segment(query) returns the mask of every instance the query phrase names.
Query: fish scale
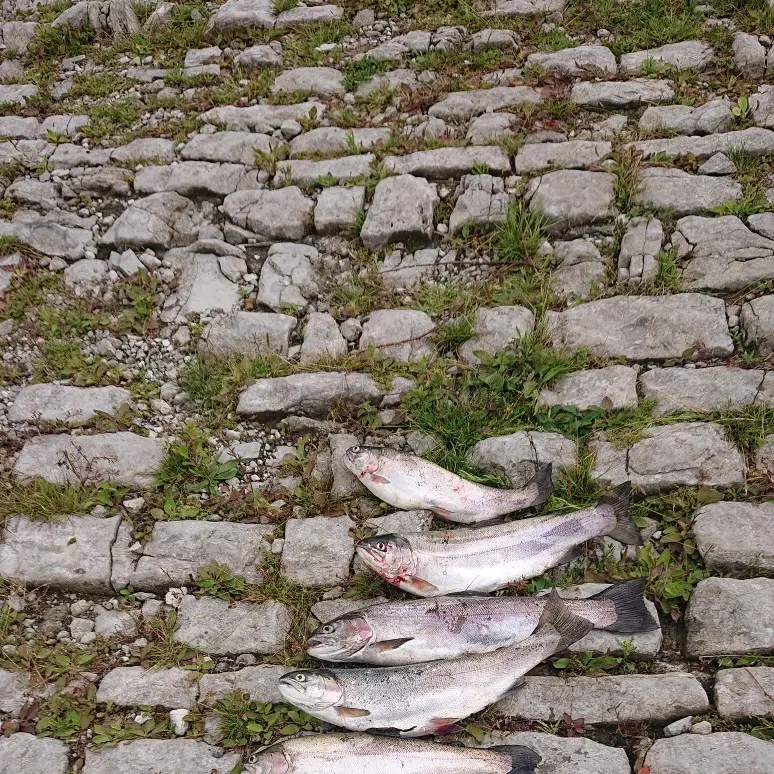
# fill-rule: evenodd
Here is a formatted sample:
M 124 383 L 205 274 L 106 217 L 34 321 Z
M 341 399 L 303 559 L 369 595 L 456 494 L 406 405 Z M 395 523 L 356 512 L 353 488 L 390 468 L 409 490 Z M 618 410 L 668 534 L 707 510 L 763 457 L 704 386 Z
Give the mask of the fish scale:
M 427 460 L 387 448 L 375 447 L 352 447 L 345 453 L 345 464 L 371 492 L 384 501 L 402 510 L 429 509 L 448 521 L 471 524 L 489 521 L 506 514 L 543 504 L 553 491 L 550 464 L 541 467 L 523 489 L 499 489 L 471 482 Z
M 322 625 L 309 636 L 309 654 L 327 661 L 365 663 L 384 666 L 409 664 L 486 652 L 521 641 L 533 632 L 547 603 L 547 597 L 493 596 L 471 594 L 387 602 L 358 612 L 347 613 Z M 589 621 L 597 628 L 626 632 L 650 631 L 658 626 L 646 607 L 643 595 L 646 580 L 642 578 L 613 585 L 591 598 L 564 601 L 569 611 Z
M 503 697 L 524 674 L 569 642 L 574 642 L 590 630 L 592 625 L 587 621 L 571 614 L 554 591 L 536 632 L 524 641 L 495 651 L 452 659 L 399 667 L 322 670 L 303 670 L 283 676 L 278 684 L 283 697 L 319 719 L 357 731 L 392 729 L 401 735 L 418 736 L 433 733 L 488 706 Z M 307 702 L 305 693 L 325 679 L 335 682 L 339 695 L 329 692 L 324 700 Z
M 245 774 L 264 774 L 258 767 L 262 758 L 272 754 L 282 754 L 290 764 L 286 774 L 330 774 L 335 771 L 344 771 L 348 774 L 393 774 L 397 771 L 407 774 L 510 774 L 513 760 L 506 754 L 490 750 L 456 747 L 412 740 L 397 740 L 358 734 L 331 734 L 301 737 L 282 742 L 257 756 L 256 764 L 249 763 L 244 766 Z
M 641 536 L 628 514 L 629 482 L 614 489 L 594 506 L 565 516 L 553 515 L 518 520 L 486 527 L 400 535 L 384 535 L 359 541 L 356 548 L 363 561 L 389 582 L 409 592 L 425 597 L 469 591 L 488 592 L 498 590 L 514 582 L 535 577 L 549 569 L 570 560 L 573 552 L 590 539 L 607 535 L 628 543 L 641 543 Z

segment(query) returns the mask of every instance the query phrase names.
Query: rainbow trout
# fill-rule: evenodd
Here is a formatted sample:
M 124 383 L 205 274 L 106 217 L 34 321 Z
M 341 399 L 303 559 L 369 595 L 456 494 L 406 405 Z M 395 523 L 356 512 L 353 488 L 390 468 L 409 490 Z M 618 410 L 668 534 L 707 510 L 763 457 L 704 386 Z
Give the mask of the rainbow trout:
M 542 757 L 529 748 L 521 746 L 501 746 L 484 749 L 468 748 L 415 740 L 400 740 L 362 734 L 326 733 L 299 737 L 279 742 L 248 758 L 242 769 L 245 774 L 397 774 L 514 774 L 533 774 Z
M 499 489 L 474 483 L 422 458 L 387 448 L 354 446 L 346 451 L 344 465 L 376 496 L 394 507 L 404 510 L 426 509 L 449 521 L 470 524 L 490 521 L 506 514 L 541 505 L 548 500 L 553 490 L 550 464 L 541 466 L 524 488 L 516 490 Z
M 575 559 L 583 542 L 605 535 L 627 544 L 641 544 L 641 534 L 628 514 L 630 482 L 625 482 L 604 495 L 594 506 L 565 515 L 549 515 L 473 529 L 447 530 L 423 533 L 391 534 L 364 539 L 357 543 L 356 550 L 363 561 L 386 581 L 417 596 L 428 597 L 464 592 L 492 592 L 520 580 L 534 578 L 551 568 Z
M 318 627 L 309 637 L 307 652 L 313 657 L 333 662 L 351 662 L 390 666 L 453 658 L 472 653 L 484 653 L 525 640 L 535 629 L 548 601 L 548 597 L 494 596 L 470 594 L 389 602 L 360 611 L 345 614 Z M 642 578 L 614 585 L 587 599 L 564 601 L 570 612 L 587 620 L 597 629 L 619 632 L 647 632 L 659 627 L 645 606 L 643 595 L 646 579 Z
M 279 690 L 284 699 L 319 719 L 355 731 L 368 731 L 405 737 L 413 737 L 459 730 L 459 721 L 499 700 L 521 682 L 521 677 L 545 659 L 583 637 L 592 627 L 590 622 L 571 614 L 554 589 L 543 612 L 536 632 L 522 642 L 489 653 L 470 655 L 448 660 L 381 668 L 307 669 L 290 672 L 279 679 Z

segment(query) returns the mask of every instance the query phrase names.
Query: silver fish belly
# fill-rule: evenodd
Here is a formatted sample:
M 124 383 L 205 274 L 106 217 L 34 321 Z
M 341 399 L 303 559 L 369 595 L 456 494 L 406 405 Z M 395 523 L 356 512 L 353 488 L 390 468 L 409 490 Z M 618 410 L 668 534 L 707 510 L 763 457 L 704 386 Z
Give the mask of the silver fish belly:
M 373 494 L 393 506 L 405 510 L 426 509 L 449 521 L 471 524 L 489 521 L 508 513 L 539 505 L 546 501 L 553 490 L 550 465 L 541 467 L 530 482 L 522 489 L 499 489 L 474 483 L 422 458 L 385 448 L 373 447 L 352 447 L 345 456 L 345 464 Z
M 392 774 L 399 772 L 403 774 L 509 774 L 513 766 L 513 756 L 531 761 L 533 770 L 540 757 L 534 754 L 530 755 L 526 748 L 503 748 L 510 752 L 441 745 L 425 741 L 393 739 L 362 734 L 328 733 L 296 738 L 281 742 L 258 754 L 244 766 L 244 774 L 271 774 L 273 761 L 275 770 L 283 771 L 282 762 L 290 765 L 286 770 L 287 774 Z
M 569 560 L 573 551 L 590 539 L 607 535 L 633 542 L 642 540 L 628 513 L 628 483 L 615 489 L 595 506 L 563 516 L 553 515 L 524 519 L 482 528 L 382 536 L 359 541 L 356 548 L 363 561 L 390 583 L 419 596 L 429 597 L 462 592 L 488 592 L 497 590 L 517 581 L 536 577 L 548 569 Z
M 382 666 L 399 665 L 459 657 L 466 654 L 483 653 L 521 641 L 532 634 L 547 603 L 547 597 L 462 595 L 389 602 L 343 616 L 320 627 L 310 637 L 310 655 L 329 661 L 373 664 Z M 650 631 L 658 626 L 646 608 L 643 596 L 645 578 L 616 584 L 590 598 L 564 601 L 571 613 L 587 620 L 596 628 L 635 632 Z M 363 621 L 361 641 L 347 647 L 347 623 L 357 619 Z M 337 640 L 341 647 L 337 655 L 335 647 Z

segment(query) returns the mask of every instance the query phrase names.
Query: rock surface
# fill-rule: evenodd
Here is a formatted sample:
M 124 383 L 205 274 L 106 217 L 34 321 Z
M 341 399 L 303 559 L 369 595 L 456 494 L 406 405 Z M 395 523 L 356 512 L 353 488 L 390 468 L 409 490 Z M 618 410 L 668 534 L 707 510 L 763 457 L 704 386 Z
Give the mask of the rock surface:
M 706 712 L 709 708 L 709 700 L 699 681 L 694 676 L 683 673 L 670 673 L 658 675 L 630 675 L 563 678 L 553 677 L 527 677 L 525 685 L 497 704 L 499 711 L 511 717 L 547 721 L 558 719 L 566 712 L 573 718 L 582 718 L 589 724 L 618 724 L 624 722 L 658 721 L 663 722 L 679 717 Z
M 614 486 L 627 480 L 646 493 L 666 491 L 681 486 L 694 486 L 727 487 L 741 484 L 745 479 L 746 469 L 744 459 L 736 447 L 726 439 L 721 425 L 708 422 L 691 422 L 651 427 L 645 430 L 644 437 L 628 448 L 617 448 L 602 437 L 596 444 L 596 461 L 591 475 L 606 486 Z
M 308 586 L 332 586 L 346 579 L 349 573 L 349 568 L 354 552 L 354 541 L 349 533 L 353 523 L 346 517 L 321 517 L 298 520 L 293 518 L 285 524 L 285 544 L 282 557 L 282 574 L 291 581 Z
M 725 316 L 724 304 L 719 299 L 697 294 L 678 294 L 672 296 L 650 297 L 618 297 L 593 301 L 562 312 L 548 311 L 547 316 L 548 331 L 555 346 L 574 350 L 586 348 L 599 357 L 621 357 L 635 361 L 686 357 L 686 351 L 699 351 L 707 356 L 724 357 L 732 353 L 733 347 Z
M 291 624 L 290 615 L 285 606 L 274 601 L 258 604 L 238 602 L 232 604 L 213 597 L 196 598 L 187 594 L 183 599 L 179 612 L 178 626 L 174 636 L 175 641 L 199 648 L 216 655 L 236 655 L 247 652 L 262 654 L 275 653 L 282 648 Z
M 578 463 L 578 453 L 576 443 L 557 433 L 546 433 L 520 431 L 509 435 L 492 437 L 478 442 L 471 451 L 470 460 L 474 465 L 503 475 L 513 488 L 521 488 L 532 478 L 539 466 L 548 463 L 552 463 L 552 474 L 556 479 L 562 470 L 575 468 Z
M 657 740 L 646 756 L 645 765 L 650 767 L 651 774 L 694 774 L 697 770 L 707 774 L 733 774 L 743 771 L 747 774 L 767 774 L 774 763 L 774 745 L 770 742 L 764 741 L 740 732 L 723 732 L 702 736 L 691 734 L 677 736 L 671 739 Z
M 704 656 L 743 655 L 753 653 L 767 654 L 774 651 L 774 580 L 766 578 L 743 580 L 711 577 L 700 582 L 694 590 L 686 614 L 686 654 L 692 657 Z

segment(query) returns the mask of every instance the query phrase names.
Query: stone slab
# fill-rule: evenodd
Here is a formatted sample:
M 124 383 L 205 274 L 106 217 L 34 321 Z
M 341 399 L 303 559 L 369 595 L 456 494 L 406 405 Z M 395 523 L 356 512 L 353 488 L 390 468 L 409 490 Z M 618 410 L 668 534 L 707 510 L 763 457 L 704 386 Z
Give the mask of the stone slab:
M 56 384 L 33 384 L 23 387 L 8 411 L 8 419 L 12 422 L 59 422 L 75 426 L 86 424 L 96 416 L 98 412 L 114 416 L 118 408 L 123 404 L 132 404 L 132 395 L 128 390 L 115 386 L 99 387 L 75 387 Z
M 707 368 L 655 368 L 640 375 L 639 384 L 642 397 L 657 400 L 655 414 L 664 415 L 684 411 L 706 412 L 728 410 L 740 410 L 757 402 L 764 382 L 764 372 L 760 370 L 716 366 Z
M 760 578 L 745 580 L 711 577 L 700 582 L 694 590 L 686 612 L 686 654 L 690 657 L 758 654 L 764 655 L 774 653 L 774 579 Z
M 242 653 L 265 654 L 274 653 L 282 649 L 291 624 L 290 615 L 284 605 L 271 601 L 260 604 L 238 602 L 230 604 L 226 601 L 210 597 L 197 598 L 186 594 L 179 609 L 178 626 L 174 636 L 176 642 L 184 643 L 214 655 L 237 655 Z
M 230 774 L 242 759 L 239 753 L 227 752 L 200 741 L 189 739 L 143 739 L 135 741 L 121 743 L 112 747 L 107 746 L 96 750 L 87 749 L 85 755 L 85 764 L 82 770 L 84 774 L 161 774 Z
M 27 733 L 15 733 L 8 736 L 0 736 L 0 773 L 5 774 L 65 774 L 69 771 L 68 748 L 62 741 L 46 738 L 39 738 Z
M 604 745 L 583 737 L 563 738 L 550 733 L 526 732 L 494 733 L 487 737 L 484 745 L 508 745 L 525 746 L 533 750 L 543 759 L 535 770 L 535 774 L 631 774 L 631 767 L 625 750 Z
M 33 437 L 26 441 L 14 467 L 14 472 L 20 480 L 29 480 L 38 476 L 54 484 L 68 484 L 110 482 L 130 487 L 149 488 L 153 486 L 155 472 L 161 465 L 165 452 L 165 440 L 153 439 L 122 431 L 122 432 L 85 436 L 53 435 Z
M 206 706 L 211 706 L 226 695 L 239 691 L 247 694 L 252 701 L 278 703 L 284 701 L 278 689 L 278 679 L 289 670 L 286 666 L 261 665 L 248 667 L 232 672 L 210 673 L 204 674 L 199 682 L 199 701 Z
M 199 693 L 196 673 L 191 671 L 176 667 L 165 669 L 146 669 L 140 666 L 115 668 L 101 678 L 96 697 L 97 702 L 111 702 L 118 706 L 136 707 L 141 706 L 159 706 L 171 709 L 183 708 L 189 709 L 196 703 Z
M 743 502 L 720 502 L 704 506 L 694 514 L 693 528 L 697 546 L 706 566 L 715 571 L 728 572 L 756 570 L 774 571 L 774 503 L 766 502 L 757 505 Z
M 645 430 L 644 437 L 628 448 L 616 448 L 602 437 L 595 444 L 596 458 L 592 476 L 606 486 L 614 486 L 628 480 L 643 492 L 651 494 L 683 486 L 731 487 L 743 484 L 746 477 L 745 461 L 738 449 L 726 439 L 723 429 L 720 425 L 708 422 L 688 422 L 652 427 Z
M 112 555 L 122 517 L 101 518 L 89 516 L 62 517 L 60 521 L 49 522 L 33 520 L 24 516 L 13 516 L 8 519 L 0 549 L 0 576 L 12 582 L 34 586 L 48 586 L 59 590 L 89 593 L 112 594 L 114 590 L 111 584 Z M 122 553 L 122 548 L 115 548 L 116 553 Z
M 719 670 L 714 685 L 714 703 L 720 716 L 735 719 L 745 718 L 774 717 L 774 667 L 761 666 Z
M 354 539 L 349 535 L 353 524 L 348 517 L 320 517 L 287 520 L 285 527 L 285 542 L 281 561 L 282 574 L 291 581 L 307 586 L 333 586 L 347 579 L 354 551 Z
M 677 294 L 670 296 L 622 296 L 592 301 L 561 312 L 548 311 L 547 316 L 547 327 L 554 346 L 575 351 L 585 348 L 598 357 L 623 358 L 634 361 L 672 359 L 682 359 L 687 351 L 698 352 L 709 357 L 727 357 L 733 353 L 733 345 L 726 319 L 724 302 L 720 299 L 697 294 Z
M 706 693 L 697 678 L 687 673 L 670 673 L 655 675 L 608 675 L 596 677 L 527 677 L 525 685 L 495 705 L 499 712 L 511 717 L 543 721 L 560 720 L 566 711 L 573 719 L 583 718 L 587 724 L 616 724 L 630 722 L 664 722 L 689 715 L 705 713 L 709 710 L 709 701 Z
M 190 584 L 197 576 L 199 569 L 213 562 L 226 566 L 236 575 L 243 576 L 249 583 L 258 583 L 263 579 L 258 567 L 263 557 L 271 548 L 266 539 L 274 532 L 271 525 L 197 521 L 156 522 L 150 539 L 144 546 L 130 581 L 134 588 L 145 591 L 162 591 L 172 586 Z
M 684 734 L 668 739 L 658 739 L 649 750 L 644 762 L 652 774 L 745 774 L 769 774 L 774 768 L 774 742 L 765 741 L 740 732 L 723 732 L 706 735 Z

